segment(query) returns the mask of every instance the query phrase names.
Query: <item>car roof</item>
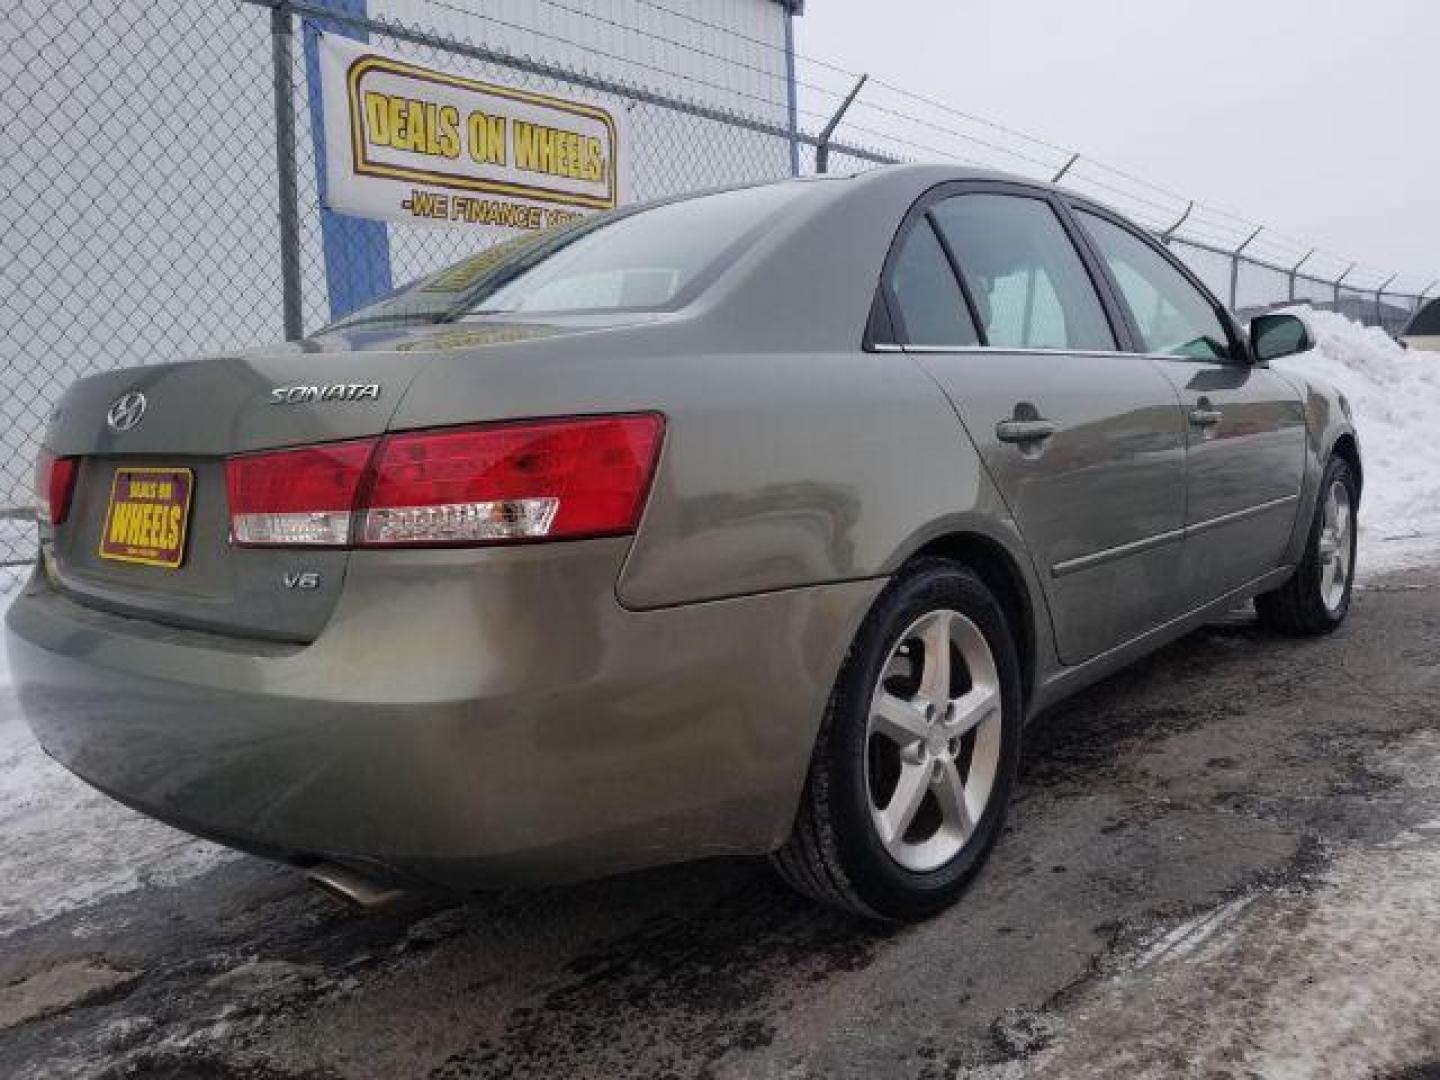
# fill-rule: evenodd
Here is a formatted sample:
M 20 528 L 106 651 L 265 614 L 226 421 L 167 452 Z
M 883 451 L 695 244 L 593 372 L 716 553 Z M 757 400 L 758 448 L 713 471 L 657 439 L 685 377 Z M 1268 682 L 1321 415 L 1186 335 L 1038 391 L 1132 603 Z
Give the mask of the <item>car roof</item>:
M 883 185 L 926 188 L 947 182 L 968 181 L 985 181 L 1011 183 L 1043 190 L 1060 190 L 1047 182 L 1000 170 L 943 163 L 895 163 L 831 173 L 784 178 L 774 182 L 786 183 L 827 185 L 845 182 L 860 182 L 866 185 Z
M 985 182 L 1011 184 L 1042 193 L 1063 194 L 1066 199 L 1130 219 L 1123 211 L 1084 193 L 1043 180 L 995 169 L 946 163 L 897 163 L 844 172 L 782 179 L 775 182 L 812 185 L 836 197 L 843 197 L 842 185 L 907 193 L 913 200 L 935 186 L 957 182 Z

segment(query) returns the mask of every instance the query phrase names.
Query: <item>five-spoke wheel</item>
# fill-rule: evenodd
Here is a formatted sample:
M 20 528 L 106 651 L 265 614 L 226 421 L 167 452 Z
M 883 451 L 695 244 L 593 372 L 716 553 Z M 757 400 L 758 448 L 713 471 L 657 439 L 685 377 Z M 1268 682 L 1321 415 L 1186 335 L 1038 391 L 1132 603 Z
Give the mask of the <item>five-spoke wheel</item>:
M 882 593 L 860 630 L 829 702 L 792 836 L 773 859 L 781 874 L 797 889 L 836 907 L 893 920 L 920 919 L 953 901 L 980 866 L 999 833 L 1018 761 L 1021 696 L 1017 648 L 1006 612 L 987 583 L 961 564 L 926 558 L 913 563 Z
M 1001 697 L 994 656 L 976 624 L 955 610 L 943 609 L 924 614 L 903 632 L 881 672 L 872 697 L 867 744 L 867 782 L 872 820 L 886 850 L 900 865 L 915 871 L 931 871 L 954 857 L 972 833 L 991 796 L 999 763 Z
M 1352 466 L 1340 455 L 1330 458 L 1321 480 L 1305 549 L 1293 574 L 1281 587 L 1254 598 L 1257 611 L 1263 624 L 1286 633 L 1309 635 L 1327 633 L 1335 629 L 1347 615 L 1352 593 L 1357 542 L 1357 510 L 1360 492 L 1359 480 Z
M 1334 612 L 1339 610 L 1349 585 L 1353 551 L 1351 540 L 1354 518 L 1350 492 L 1343 478 L 1335 477 L 1324 496 L 1321 508 L 1321 529 L 1318 542 L 1318 551 L 1321 572 L 1320 592 L 1327 611 Z

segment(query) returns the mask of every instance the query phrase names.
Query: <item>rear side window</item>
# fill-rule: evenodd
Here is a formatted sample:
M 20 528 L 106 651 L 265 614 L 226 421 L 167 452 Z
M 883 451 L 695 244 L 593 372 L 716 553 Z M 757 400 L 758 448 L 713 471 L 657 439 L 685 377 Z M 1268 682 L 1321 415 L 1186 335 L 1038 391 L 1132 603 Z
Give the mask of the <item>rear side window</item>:
M 1079 209 L 1076 215 L 1098 248 L 1120 290 L 1148 353 L 1209 359 L 1228 359 L 1231 355 L 1227 333 L 1210 300 L 1174 266 L 1148 244 L 1125 229 L 1097 215 Z
M 978 336 L 957 279 L 929 221 L 921 217 L 910 231 L 892 265 L 888 284 L 898 310 L 900 339 L 908 344 L 942 346 L 964 346 L 978 344 Z
M 1114 351 L 1117 343 L 1094 285 L 1061 222 L 1049 204 L 1036 198 L 994 194 L 959 195 L 936 204 L 931 213 L 956 257 L 982 323 L 988 345 L 995 347 Z

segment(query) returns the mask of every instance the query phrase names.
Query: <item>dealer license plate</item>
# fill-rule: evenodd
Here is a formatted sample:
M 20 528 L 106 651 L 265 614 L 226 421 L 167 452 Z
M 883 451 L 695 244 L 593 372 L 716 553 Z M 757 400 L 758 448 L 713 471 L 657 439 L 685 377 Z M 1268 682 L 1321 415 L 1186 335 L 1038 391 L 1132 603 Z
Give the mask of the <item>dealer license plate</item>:
M 168 468 L 118 468 L 114 474 L 99 552 L 104 559 L 175 569 L 183 562 L 194 480 L 192 470 Z

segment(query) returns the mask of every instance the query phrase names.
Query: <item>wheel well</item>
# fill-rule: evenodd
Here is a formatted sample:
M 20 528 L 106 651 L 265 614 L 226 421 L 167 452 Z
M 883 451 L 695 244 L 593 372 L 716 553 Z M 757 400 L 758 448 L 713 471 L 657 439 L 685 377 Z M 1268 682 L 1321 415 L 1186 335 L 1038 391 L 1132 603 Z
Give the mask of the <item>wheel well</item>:
M 1358 489 L 1363 492 L 1363 472 L 1357 442 L 1351 434 L 1345 433 L 1337 439 L 1332 449 L 1332 453 L 1346 461 L 1354 473 Z
M 997 542 L 977 534 L 950 534 L 934 539 L 913 554 L 910 558 L 937 557 L 964 564 L 980 577 L 1001 604 L 1014 637 L 1021 668 L 1023 698 L 1028 707 L 1034 682 L 1035 646 L 1035 621 L 1031 599 L 1022 574 L 1011 555 Z

